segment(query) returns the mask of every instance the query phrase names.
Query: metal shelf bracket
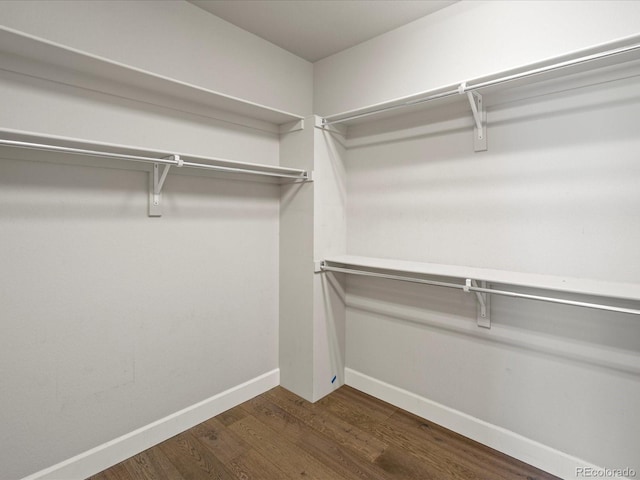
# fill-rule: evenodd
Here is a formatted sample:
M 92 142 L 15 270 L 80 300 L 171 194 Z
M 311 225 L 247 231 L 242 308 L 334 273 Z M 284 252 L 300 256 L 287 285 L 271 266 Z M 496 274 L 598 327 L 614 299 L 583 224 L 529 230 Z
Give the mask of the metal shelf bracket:
M 475 292 L 477 303 L 477 326 L 485 328 L 491 328 L 490 305 L 490 295 L 486 293 Z M 463 291 L 471 293 L 470 287 L 487 289 L 488 287 L 486 281 L 481 281 L 479 285 L 477 281 L 471 279 L 466 279 Z
M 466 94 L 470 105 L 474 121 L 474 151 L 487 151 L 487 144 L 486 111 L 484 107 L 482 95 L 476 91 L 468 91 L 466 83 L 462 83 L 459 87 L 458 90 L 460 94 Z
M 162 188 L 165 182 L 168 173 L 172 165 L 168 164 L 164 164 L 161 173 L 160 170 L 160 164 L 154 162 L 150 177 L 149 202 L 149 212 L 148 216 L 153 217 L 158 217 L 162 216 L 161 202 L 162 194 Z M 171 155 L 163 159 L 172 160 L 177 162 L 176 167 L 182 167 L 184 163 L 179 155 Z

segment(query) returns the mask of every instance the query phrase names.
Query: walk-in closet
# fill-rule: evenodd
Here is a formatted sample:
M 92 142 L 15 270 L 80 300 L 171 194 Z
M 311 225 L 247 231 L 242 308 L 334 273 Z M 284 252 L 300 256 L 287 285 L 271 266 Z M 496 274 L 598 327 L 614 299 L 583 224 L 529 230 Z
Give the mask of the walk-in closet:
M 435 1 L 227 0 L 4 0 L 0 12 L 0 480 L 277 479 L 517 479 L 636 478 L 640 470 L 640 2 L 616 0 Z

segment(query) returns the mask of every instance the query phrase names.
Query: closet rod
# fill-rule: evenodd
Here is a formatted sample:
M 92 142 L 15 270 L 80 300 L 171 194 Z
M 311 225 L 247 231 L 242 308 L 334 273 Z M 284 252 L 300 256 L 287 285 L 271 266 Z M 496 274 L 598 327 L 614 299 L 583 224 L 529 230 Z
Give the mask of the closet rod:
M 282 167 L 265 166 L 265 168 L 276 169 L 281 172 L 273 172 L 257 170 L 251 168 L 229 167 L 186 161 L 169 158 L 158 158 L 93 150 L 77 148 L 10 140 L 0 139 L 0 146 L 5 146 L 28 149 L 81 155 L 157 164 L 177 166 L 217 171 L 229 173 L 243 173 L 280 178 L 303 180 L 308 180 L 308 173 L 303 170 L 290 169 Z M 256 165 L 242 163 L 229 160 L 211 158 L 206 160 L 219 161 L 223 161 L 251 167 L 255 167 Z
M 379 108 L 362 113 L 353 115 L 339 119 L 331 121 L 326 118 L 323 119 L 322 126 L 328 126 L 362 118 L 380 113 L 387 112 L 392 110 L 404 108 L 435 100 L 458 95 L 460 94 L 459 88 L 457 86 L 456 88 L 442 92 L 427 95 L 415 100 L 411 100 L 398 105 L 382 106 Z
M 627 46 L 613 49 L 537 68 L 489 80 L 482 81 L 482 78 L 472 80 L 462 83 L 443 92 L 436 90 L 429 92 L 425 92 L 423 96 L 417 99 L 407 101 L 400 104 L 383 106 L 366 112 L 358 113 L 345 117 L 332 120 L 328 117 L 323 119 L 322 125 L 327 126 L 337 124 L 396 109 L 408 107 L 438 99 L 459 95 L 485 88 L 495 86 L 517 80 L 524 79 L 538 75 L 584 64 L 586 63 L 640 50 L 640 42 Z
M 550 72 L 561 70 L 567 68 L 572 67 L 591 62 L 591 61 L 600 60 L 626 53 L 632 52 L 636 50 L 640 50 L 640 44 L 635 44 L 618 48 L 562 62 L 551 65 L 533 69 L 518 74 L 508 75 L 496 79 L 478 83 L 474 85 L 466 85 L 466 91 L 470 91 L 493 86 Z
M 478 287 L 446 282 L 442 282 L 412 277 L 387 274 L 363 270 L 359 270 L 328 266 L 323 262 L 320 267 L 322 271 L 327 271 L 388 279 L 414 283 L 424 284 L 458 289 L 467 291 L 500 295 L 561 304 L 602 310 L 636 315 L 640 315 L 640 310 L 619 307 L 615 306 L 576 301 L 558 298 L 526 294 L 516 292 Z

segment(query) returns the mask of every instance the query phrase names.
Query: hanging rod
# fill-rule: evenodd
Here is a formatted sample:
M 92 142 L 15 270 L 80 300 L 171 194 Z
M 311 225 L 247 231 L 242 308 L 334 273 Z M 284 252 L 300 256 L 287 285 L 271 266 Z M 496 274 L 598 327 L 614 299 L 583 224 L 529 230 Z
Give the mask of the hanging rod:
M 329 117 L 322 119 L 322 126 L 328 126 L 362 118 L 380 113 L 386 112 L 397 109 L 400 109 L 435 100 L 449 97 L 459 95 L 459 87 L 452 88 L 453 89 L 438 93 L 432 93 L 418 99 L 407 101 L 401 104 L 385 106 L 382 106 L 376 109 L 335 120 L 328 120 Z
M 287 179 L 309 181 L 309 176 L 307 171 L 274 166 L 249 164 L 225 159 L 200 157 L 190 157 L 204 160 L 225 162 L 238 165 L 237 167 L 231 167 L 179 160 L 174 157 L 182 158 L 177 155 L 167 158 L 159 158 L 86 149 L 28 142 L 0 139 L 0 146 L 73 154 L 130 161 L 202 169 L 230 173 L 242 173 Z M 273 171 L 264 171 L 255 169 L 255 167 L 262 167 Z
M 454 96 L 506 83 L 560 70 L 611 57 L 640 50 L 640 42 L 631 45 L 617 48 L 569 60 L 564 61 L 518 73 L 512 74 L 489 80 L 482 80 L 490 76 L 482 77 L 464 82 L 447 88 L 444 92 L 439 89 L 425 92 L 420 98 L 406 101 L 402 103 L 391 105 L 383 105 L 368 111 L 351 115 L 333 120 L 329 117 L 322 119 L 322 126 L 329 126 L 397 109 L 408 107 L 435 100 Z
M 366 270 L 360 270 L 329 266 L 323 261 L 320 266 L 321 271 L 326 271 L 389 279 L 400 281 L 438 286 L 448 288 L 453 288 L 462 290 L 466 292 L 473 292 L 493 294 L 548 302 L 615 312 L 636 315 L 640 315 L 640 310 L 600 304 L 576 301 L 558 298 L 526 294 L 510 291 L 479 287 L 471 284 L 471 279 L 467 279 L 466 283 L 462 284 L 443 282 L 412 277 L 373 272 Z

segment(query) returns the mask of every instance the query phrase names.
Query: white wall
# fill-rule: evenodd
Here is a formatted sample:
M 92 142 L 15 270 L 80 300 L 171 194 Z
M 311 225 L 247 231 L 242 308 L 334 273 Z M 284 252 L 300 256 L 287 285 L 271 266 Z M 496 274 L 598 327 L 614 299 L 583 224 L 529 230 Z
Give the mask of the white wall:
M 434 89 L 538 61 L 638 33 L 640 29 L 640 3 L 629 1 L 535 1 L 462 1 L 409 24 L 315 63 L 314 68 L 314 112 L 319 115 L 330 115 Z
M 189 3 L 179 0 L 150 1 L 140 0 L 97 0 L 93 1 L 55 0 L 29 1 L 10 0 L 0 2 L 0 17 L 2 25 L 116 61 L 270 107 L 301 115 L 311 114 L 312 100 L 312 64 Z
M 631 282 L 637 282 L 639 271 L 637 210 L 640 206 L 638 158 L 640 132 L 634 119 L 640 114 L 638 67 L 614 75 L 592 80 L 597 86 L 575 89 L 578 83 L 566 82 L 556 87 L 567 92 L 540 96 L 543 90 L 530 89 L 489 102 L 488 152 L 473 153 L 472 121 L 465 105 L 418 112 L 349 129 L 347 144 L 347 250 L 349 254 Z M 491 331 L 476 327 L 474 300 L 464 293 L 355 277 L 347 278 L 346 367 L 530 439 L 562 453 L 602 466 L 640 469 L 637 458 L 640 391 L 640 325 L 635 317 L 494 297 Z M 315 110 L 322 114 L 333 114 L 476 77 L 640 32 L 640 5 L 635 2 L 463 2 L 315 64 Z
M 12 154 L 4 151 L 0 163 L 0 220 L 2 235 L 0 294 L 3 327 L 0 374 L 2 380 L 0 454 L 3 478 L 19 478 L 72 457 L 278 367 L 278 190 L 271 185 L 251 185 L 208 178 L 168 176 L 164 196 L 166 206 L 163 218 L 147 218 L 147 172 L 49 164 L 12 160 Z
M 314 128 L 314 208 L 313 212 L 314 230 L 313 260 L 315 264 L 332 255 L 341 255 L 346 253 L 346 221 L 347 187 L 345 159 L 344 137 Z M 314 392 L 313 401 L 319 400 L 344 384 L 344 370 L 346 353 L 345 302 L 344 279 L 340 276 L 329 276 L 317 273 L 314 276 Z
M 432 125 L 431 133 L 377 143 L 375 135 L 358 137 L 359 146 L 348 149 L 348 250 L 350 254 L 637 283 L 640 273 L 637 245 L 640 239 L 636 210 L 640 207 L 639 172 L 635 152 L 640 148 L 639 131 L 633 119 L 640 115 L 640 89 L 636 77 L 564 94 L 505 104 L 489 111 L 489 152 L 473 153 L 471 121 L 463 118 L 454 126 Z M 350 277 L 347 286 L 347 367 L 597 465 L 640 469 L 637 459 L 640 391 L 640 325 L 635 317 L 493 296 L 491 330 L 487 332 L 475 326 L 475 300 L 461 292 Z
M 297 216 L 280 215 L 280 192 L 274 186 L 170 174 L 165 187 L 165 214 L 160 220 L 146 217 L 147 172 L 24 160 L 25 154 L 3 149 L 0 165 L 1 291 L 3 310 L 3 347 L 0 357 L 1 464 L 5 476 L 18 479 L 278 367 L 279 277 L 291 264 L 281 263 L 281 252 L 296 248 L 295 238 L 318 241 L 334 249 L 344 245 L 319 231 L 345 204 L 333 203 L 288 244 L 279 239 L 279 222 L 295 224 Z M 470 120 L 450 113 L 452 130 L 436 126 L 421 136 L 399 140 L 365 129 L 351 131 L 351 151 L 335 150 L 348 159 L 348 253 L 613 278 L 635 280 L 638 235 L 633 214 L 639 204 L 631 152 L 638 148 L 635 124 L 621 120 L 638 117 L 638 90 L 631 80 L 597 90 L 585 105 L 571 93 L 552 112 L 546 99 L 491 110 L 488 154 L 471 154 Z M 637 321 L 507 300 L 494 301 L 494 328 L 481 339 L 474 324 L 471 299 L 428 289 L 397 288 L 355 278 L 349 282 L 346 354 L 347 366 L 604 466 L 634 466 L 638 425 Z M 636 2 L 465 2 L 316 64 L 316 112 L 326 114 L 383 101 L 637 32 L 639 14 Z M 311 65 L 184 2 L 121 2 L 0 2 L 0 15 L 7 26 L 118 61 L 294 113 L 311 112 Z M 0 77 L 0 126 L 102 141 L 276 164 L 281 156 L 278 136 L 230 123 L 6 73 Z M 335 331 L 325 330 L 308 308 L 307 345 L 342 355 L 341 311 L 335 313 Z M 306 266 L 306 308 L 340 295 L 339 288 L 328 295 Z M 326 383 L 334 359 L 325 351 L 308 367 Z M 322 255 L 307 248 L 300 256 Z
M 415 133 L 412 137 L 393 141 L 388 136 L 379 142 L 376 135 L 368 135 L 364 127 L 352 128 L 351 141 L 355 146 L 348 151 L 349 204 L 348 247 L 350 253 L 377 256 L 383 251 L 391 252 L 394 258 L 634 283 L 640 273 L 631 266 L 640 265 L 640 254 L 634 246 L 640 234 L 640 225 L 633 221 L 640 198 L 634 150 L 637 146 L 638 127 L 633 120 L 638 113 L 637 78 L 633 77 L 591 88 L 584 88 L 565 94 L 546 95 L 536 99 L 497 105 L 489 109 L 489 152 L 472 153 L 471 114 Z M 423 115 L 414 117 L 415 122 L 429 120 Z
M 314 361 L 314 327 L 313 316 L 314 294 L 313 261 L 314 243 L 314 183 L 301 184 L 282 185 L 282 198 L 280 212 L 280 320 L 279 361 L 281 372 L 281 385 L 300 396 L 311 401 L 314 395 L 313 377 Z M 315 131 L 308 126 L 313 123 L 313 117 L 309 117 L 304 120 L 307 128 L 288 134 L 281 139 L 280 164 L 287 167 L 312 170 L 314 166 L 313 150 Z
M 0 351 L 0 464 L 3 478 L 20 478 L 67 459 L 278 368 L 280 187 L 272 184 L 170 173 L 163 189 L 163 218 L 147 218 L 148 174 L 145 168 L 92 159 L 81 160 L 3 148 L 0 152 L 0 193 L 2 344 Z M 310 105 L 310 65 L 183 2 L 1 2 L 1 18 L 9 26 L 160 73 L 175 73 L 176 77 L 285 109 L 304 112 Z M 229 122 L 3 71 L 0 77 L 0 127 L 126 145 L 269 164 L 279 164 L 279 135 Z M 242 81 L 254 73 L 259 56 L 262 82 Z
M 289 134 L 281 140 L 281 165 L 313 170 L 313 183 L 282 186 L 280 238 L 281 275 L 280 282 L 280 353 L 281 385 L 310 401 L 317 401 L 344 383 L 345 339 L 345 319 L 344 286 L 341 278 L 331 278 L 314 272 L 315 263 L 330 255 L 346 253 L 346 175 L 344 163 L 345 149 L 336 137 L 314 126 L 319 119 L 313 116 L 305 119 L 306 129 Z

